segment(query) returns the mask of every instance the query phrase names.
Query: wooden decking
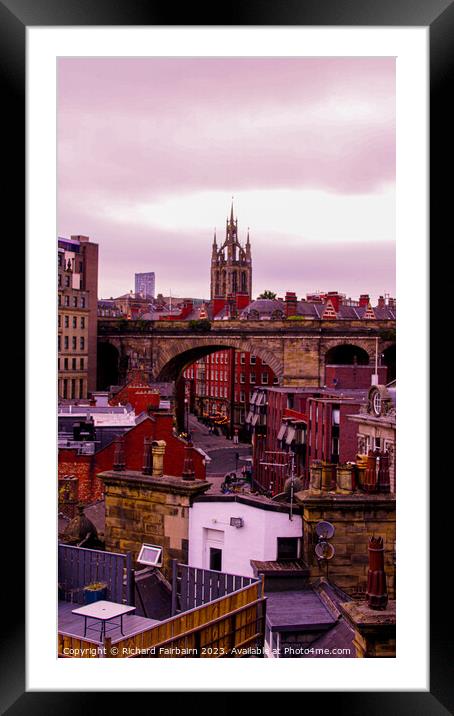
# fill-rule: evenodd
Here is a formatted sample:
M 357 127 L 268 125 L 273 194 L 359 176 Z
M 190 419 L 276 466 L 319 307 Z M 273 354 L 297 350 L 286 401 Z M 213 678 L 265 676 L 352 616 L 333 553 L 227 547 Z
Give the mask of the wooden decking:
M 59 633 L 80 639 L 84 639 L 84 618 L 79 615 L 73 614 L 72 610 L 78 608 L 79 604 L 60 601 L 58 607 L 58 629 Z M 123 616 L 123 637 L 119 627 L 108 627 L 107 635 L 110 637 L 113 644 L 125 638 L 134 636 L 150 628 L 159 622 L 156 620 L 146 618 L 132 614 Z M 96 626 L 99 624 L 99 630 L 87 630 L 86 639 L 97 644 L 101 644 L 100 637 L 100 632 L 101 624 L 90 619 L 89 626 Z

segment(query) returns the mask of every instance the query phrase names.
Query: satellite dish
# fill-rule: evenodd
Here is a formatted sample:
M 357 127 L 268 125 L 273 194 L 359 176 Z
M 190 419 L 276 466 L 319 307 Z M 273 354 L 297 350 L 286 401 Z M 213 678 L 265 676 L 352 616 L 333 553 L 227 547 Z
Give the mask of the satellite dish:
M 316 557 L 320 560 L 330 560 L 334 556 L 335 552 L 333 545 L 325 541 L 321 541 L 315 546 L 315 551 Z
M 335 530 L 334 526 L 330 523 L 326 521 L 321 521 L 315 526 L 315 531 L 319 539 L 322 540 L 330 539 L 334 536 Z

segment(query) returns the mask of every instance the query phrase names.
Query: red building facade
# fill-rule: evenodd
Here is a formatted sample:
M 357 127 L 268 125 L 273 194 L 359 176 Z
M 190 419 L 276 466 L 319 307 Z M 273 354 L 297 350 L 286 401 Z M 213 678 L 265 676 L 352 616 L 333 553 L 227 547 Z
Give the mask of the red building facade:
M 113 469 L 115 446 L 115 442 L 111 442 L 102 449 L 91 454 L 84 453 L 79 447 L 59 448 L 58 463 L 58 476 L 60 493 L 66 482 L 71 483 L 71 502 L 76 503 L 90 504 L 103 498 L 103 482 L 96 476 L 101 472 Z M 138 424 L 124 434 L 125 469 L 141 471 L 143 466 L 144 438 L 166 441 L 166 448 L 164 456 L 164 474 L 181 477 L 184 469 L 184 462 L 187 455 L 187 443 L 173 434 L 173 416 L 169 414 L 155 414 L 145 418 Z M 196 479 L 206 480 L 205 458 L 195 447 L 190 447 L 190 456 L 193 462 Z M 60 508 L 64 500 L 60 500 Z
M 284 490 L 285 482 L 292 474 L 301 479 L 307 486 L 309 475 L 309 467 L 313 460 L 321 460 L 333 463 L 342 463 L 356 460 L 357 446 L 357 429 L 347 417 L 357 414 L 367 400 L 367 390 L 334 391 L 322 388 L 286 388 L 276 387 L 256 391 L 252 399 L 251 407 L 246 422 L 250 429 L 253 448 L 253 480 L 258 489 L 275 495 Z
M 191 410 L 198 415 L 211 415 L 217 413 L 230 417 L 232 409 L 232 391 L 233 393 L 233 410 L 235 426 L 240 429 L 244 426 L 246 417 L 249 411 L 252 394 L 256 387 L 272 386 L 278 384 L 278 379 L 273 371 L 264 360 L 248 352 L 225 350 L 210 354 L 192 365 L 183 373 L 190 386 L 190 402 Z M 232 377 L 232 354 L 234 368 Z

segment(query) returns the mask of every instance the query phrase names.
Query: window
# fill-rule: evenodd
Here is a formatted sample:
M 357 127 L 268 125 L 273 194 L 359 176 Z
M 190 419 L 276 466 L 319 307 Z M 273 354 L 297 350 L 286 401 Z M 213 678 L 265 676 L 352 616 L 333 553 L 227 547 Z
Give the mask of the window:
M 62 287 L 62 278 L 61 274 L 58 274 L 58 287 Z
M 58 318 L 58 328 L 61 328 L 61 316 L 59 313 Z
M 77 317 L 74 316 L 72 322 L 72 324 L 73 328 L 77 328 Z
M 58 298 L 58 305 L 60 308 L 61 304 L 61 296 L 59 293 Z
M 72 370 L 76 370 L 77 368 L 77 360 L 78 359 L 74 358 L 72 360 Z
M 64 338 L 64 348 L 67 349 L 69 348 L 69 338 L 70 337 L 66 336 Z
M 66 275 L 65 278 L 65 287 L 68 288 L 70 287 L 70 276 Z
M 255 384 L 256 380 L 256 376 L 254 372 L 251 372 L 250 375 L 250 382 L 251 384 Z
M 142 544 L 137 561 L 138 563 L 147 565 L 152 566 L 158 567 L 162 565 L 162 554 L 163 550 L 161 546 L 152 545 L 148 544 Z
M 61 349 L 61 336 L 58 336 L 58 350 L 60 353 Z
M 83 379 L 79 379 L 79 397 L 83 398 L 84 397 L 84 389 L 83 385 L 84 383 Z
M 72 349 L 75 350 L 76 350 L 77 346 L 77 340 L 76 336 L 73 336 L 72 339 Z
M 78 303 L 77 295 L 73 297 L 73 303 L 72 301 L 73 307 L 77 307 Z
M 67 370 L 68 370 L 68 358 L 65 358 L 64 361 L 64 369 Z
M 81 329 L 85 329 L 85 317 L 81 317 L 80 320 L 80 327 Z
M 61 267 L 62 267 L 63 263 L 62 258 L 62 254 L 60 253 L 58 253 L 58 266 Z
M 333 405 L 332 416 L 332 421 L 334 425 L 339 425 L 340 421 L 340 407 L 337 405 Z
M 278 377 L 275 375 L 273 379 L 273 385 L 278 385 L 279 381 Z
M 267 364 L 266 360 L 262 358 L 261 361 L 262 365 L 267 365 Z
M 210 558 L 210 570 L 221 571 L 222 569 L 222 550 L 217 548 L 210 547 L 210 554 L 209 552 Z
M 82 337 L 80 339 L 80 349 L 82 352 L 85 348 L 85 339 L 86 338 Z
M 262 381 L 261 381 L 264 385 L 268 384 L 268 374 L 267 372 L 263 372 L 262 375 Z
M 86 300 L 85 297 L 81 297 L 81 304 L 80 304 L 82 308 L 85 308 L 86 304 Z M 74 305 L 77 305 L 77 300 L 76 298 L 76 304 Z
M 243 353 L 241 353 L 240 358 L 240 362 L 241 364 L 245 364 L 245 354 Z
M 245 373 L 240 373 L 240 383 L 245 383 Z
M 250 358 L 250 363 L 251 365 L 255 365 L 256 363 L 256 357 L 255 355 L 251 355 Z
M 299 558 L 299 538 L 287 538 L 277 537 L 277 560 L 295 560 Z
M 215 355 L 215 363 L 218 364 L 219 362 L 219 355 L 217 352 Z
M 81 262 L 79 262 L 79 273 L 83 273 L 83 263 Z
M 70 303 L 70 298 L 67 294 L 64 298 L 64 305 L 67 307 L 69 307 Z
M 244 391 L 240 391 L 240 402 L 243 403 L 245 402 L 245 393 Z

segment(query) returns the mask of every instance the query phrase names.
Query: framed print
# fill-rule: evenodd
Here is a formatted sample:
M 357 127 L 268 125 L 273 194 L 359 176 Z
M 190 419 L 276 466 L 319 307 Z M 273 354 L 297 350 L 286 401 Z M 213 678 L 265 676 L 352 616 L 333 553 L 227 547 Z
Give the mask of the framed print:
M 44 4 L 5 0 L 0 4 L 2 61 L 9 111 L 2 117 L 16 157 L 8 185 L 8 204 L 21 214 L 26 156 L 26 240 L 21 260 L 26 266 L 27 358 L 27 471 L 25 495 L 9 480 L 10 504 L 26 503 L 25 603 L 16 578 L 24 559 L 16 546 L 5 550 L 11 563 L 2 658 L 4 712 L 29 711 L 40 698 L 48 709 L 67 708 L 66 690 L 76 704 L 83 691 L 315 691 L 355 712 L 394 710 L 440 714 L 452 707 L 442 609 L 428 617 L 428 297 L 429 165 L 431 172 L 431 223 L 446 219 L 446 188 L 437 169 L 449 135 L 444 109 L 454 18 L 452 3 L 374 5 L 337 3 L 267 10 L 249 5 L 233 16 L 200 18 L 198 9 L 172 23 L 161 7 L 145 10 L 141 4 Z M 437 543 L 444 528 L 436 519 Z

